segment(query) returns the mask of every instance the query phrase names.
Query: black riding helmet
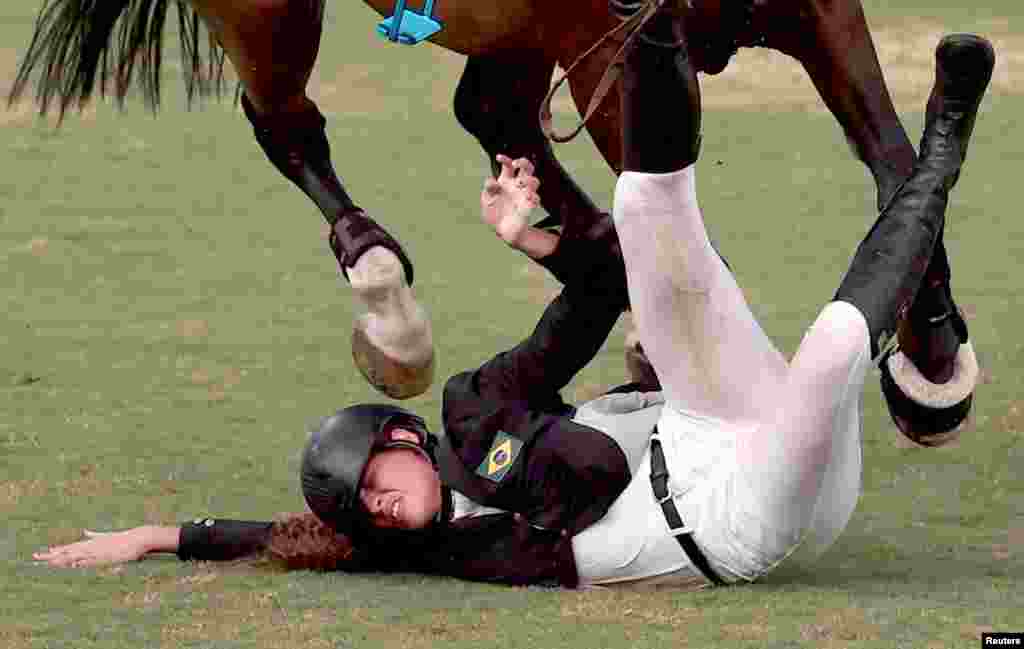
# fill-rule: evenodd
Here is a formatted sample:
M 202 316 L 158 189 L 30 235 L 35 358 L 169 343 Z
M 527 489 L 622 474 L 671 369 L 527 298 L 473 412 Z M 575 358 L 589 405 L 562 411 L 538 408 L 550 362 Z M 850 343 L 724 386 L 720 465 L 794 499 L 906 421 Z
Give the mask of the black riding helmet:
M 424 452 L 436 465 L 434 449 L 437 442 L 436 437 L 429 432 L 423 419 L 406 409 L 386 404 L 360 404 L 337 411 L 334 415 L 322 418 L 310 435 L 303 452 L 300 470 L 300 478 L 304 497 L 309 507 L 317 517 L 340 532 L 350 534 L 365 528 L 367 517 L 359 498 L 363 472 L 373 452 L 386 448 L 408 448 Z M 397 425 L 419 436 L 419 445 L 404 440 L 390 441 L 385 434 Z

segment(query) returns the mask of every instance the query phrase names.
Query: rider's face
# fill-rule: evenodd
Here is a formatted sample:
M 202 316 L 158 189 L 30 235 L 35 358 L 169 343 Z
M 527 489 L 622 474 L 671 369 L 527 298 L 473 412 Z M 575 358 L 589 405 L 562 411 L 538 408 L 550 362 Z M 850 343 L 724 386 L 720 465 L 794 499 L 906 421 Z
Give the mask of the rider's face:
M 360 495 L 360 500 L 374 527 L 406 530 L 421 529 L 429 525 L 441 508 L 441 485 L 439 477 L 431 462 L 424 452 L 399 446 L 375 452 L 371 457 L 363 473 Z M 417 442 L 418 438 L 415 433 L 397 427 L 391 434 L 392 439 Z

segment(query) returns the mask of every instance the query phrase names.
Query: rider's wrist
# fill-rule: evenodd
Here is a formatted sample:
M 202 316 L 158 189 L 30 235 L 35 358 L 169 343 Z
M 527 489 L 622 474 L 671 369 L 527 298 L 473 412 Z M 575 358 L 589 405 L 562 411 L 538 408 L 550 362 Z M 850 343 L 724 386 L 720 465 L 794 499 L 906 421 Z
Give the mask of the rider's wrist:
M 142 528 L 142 545 L 147 553 L 172 552 L 176 552 L 179 544 L 180 528 L 176 527 L 150 525 Z

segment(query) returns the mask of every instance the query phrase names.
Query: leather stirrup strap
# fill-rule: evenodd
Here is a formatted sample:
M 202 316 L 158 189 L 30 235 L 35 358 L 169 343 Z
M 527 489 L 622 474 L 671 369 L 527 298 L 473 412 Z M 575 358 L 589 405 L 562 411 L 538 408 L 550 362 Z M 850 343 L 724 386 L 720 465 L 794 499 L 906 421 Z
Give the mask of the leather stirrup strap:
M 545 136 L 556 143 L 564 143 L 573 140 L 585 126 L 621 75 L 624 62 L 624 54 L 645 25 L 664 4 L 665 0 L 645 0 L 642 7 L 639 11 L 603 36 L 580 56 L 566 69 L 549 90 L 541 104 L 539 112 L 539 118 L 541 129 Z M 588 58 L 609 39 L 621 33 L 625 35 L 622 44 L 612 59 L 595 88 L 582 119 L 572 131 L 567 134 L 557 133 L 554 128 L 551 107 L 554 95 L 578 65 Z

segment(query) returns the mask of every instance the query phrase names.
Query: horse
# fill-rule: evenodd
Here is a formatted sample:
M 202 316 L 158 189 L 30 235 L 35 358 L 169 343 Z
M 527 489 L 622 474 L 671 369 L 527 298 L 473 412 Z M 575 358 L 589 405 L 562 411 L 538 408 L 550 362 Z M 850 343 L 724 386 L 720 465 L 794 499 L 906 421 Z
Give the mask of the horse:
M 352 350 L 356 365 L 371 384 L 392 399 L 422 394 L 433 380 L 434 350 L 429 320 L 411 292 L 414 266 L 399 243 L 355 201 L 335 173 L 320 111 L 305 91 L 322 38 L 325 0 L 45 0 L 8 99 L 13 104 L 34 82 L 40 113 L 84 107 L 98 90 L 102 97 L 111 92 L 122 107 L 132 86 L 138 85 L 152 110 L 159 108 L 162 34 L 172 3 L 177 9 L 187 96 L 219 96 L 225 89 L 223 67 L 228 59 L 239 77 L 239 100 L 269 161 L 312 200 L 331 227 L 330 244 L 341 270 L 366 308 L 353 327 Z M 393 41 L 410 43 L 422 39 L 467 57 L 465 67 L 454 94 L 454 114 L 459 123 L 476 138 L 493 166 L 496 153 L 531 159 L 539 179 L 541 205 L 562 228 L 584 227 L 602 214 L 559 163 L 537 116 L 557 65 L 565 69 L 591 49 L 569 80 L 570 94 L 582 114 L 623 42 L 622 37 L 601 38 L 621 24 L 603 0 L 503 0 L 499 3 L 464 0 L 445 0 L 418 13 L 405 8 L 405 0 L 398 0 L 396 15 L 379 30 Z M 696 71 L 712 75 L 722 72 L 740 47 L 767 47 L 799 60 L 875 182 L 880 208 L 909 174 L 916 156 L 889 96 L 860 0 L 672 0 L 684 16 L 687 46 Z M 606 92 L 585 127 L 611 170 L 620 172 L 619 93 Z M 416 37 L 399 32 L 403 15 L 434 27 Z M 364 0 L 376 12 L 387 16 L 393 0 Z

